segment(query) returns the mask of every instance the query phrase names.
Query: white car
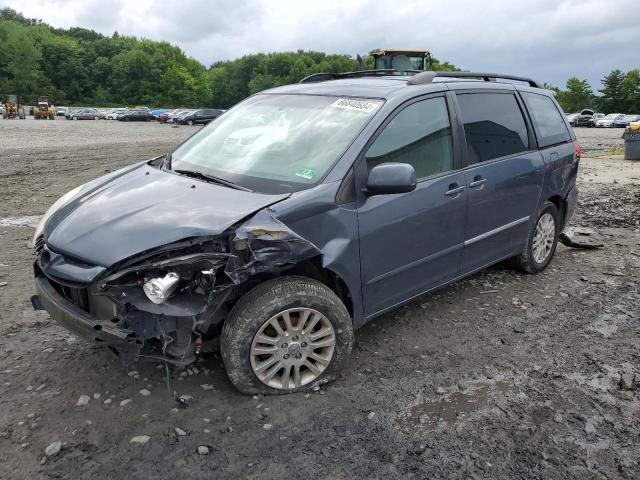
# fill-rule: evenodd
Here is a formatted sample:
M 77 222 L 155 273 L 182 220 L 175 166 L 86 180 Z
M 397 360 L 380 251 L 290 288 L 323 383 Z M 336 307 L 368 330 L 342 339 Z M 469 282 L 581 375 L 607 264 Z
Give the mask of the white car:
M 122 114 L 127 112 L 129 110 L 126 108 L 116 108 L 111 111 L 111 112 L 107 114 L 105 118 L 108 120 L 117 120 L 118 116 Z
M 579 117 L 579 113 L 572 113 L 570 114 L 566 114 L 567 119 L 571 124 L 578 115 Z
M 614 122 L 617 118 L 625 116 L 623 114 L 615 113 L 611 113 L 602 118 L 598 119 L 595 126 L 599 128 L 613 128 L 614 124 Z

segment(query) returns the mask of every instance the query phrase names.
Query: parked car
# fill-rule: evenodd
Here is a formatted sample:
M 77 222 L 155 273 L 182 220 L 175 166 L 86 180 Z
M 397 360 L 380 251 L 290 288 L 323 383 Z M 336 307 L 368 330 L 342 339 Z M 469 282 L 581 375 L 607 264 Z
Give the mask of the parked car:
M 154 119 L 153 115 L 147 110 L 141 109 L 133 109 L 135 110 L 130 110 L 119 115 L 118 114 L 117 121 L 149 121 Z
M 490 74 L 451 72 L 435 83 L 433 71 L 405 77 L 359 77 L 363 74 L 336 74 L 330 83 L 310 77 L 301 83 L 258 93 L 235 106 L 210 126 L 193 135 L 171 153 L 112 172 L 67 193 L 47 211 L 35 232 L 35 308 L 47 310 L 60 324 L 131 363 L 141 354 L 180 365 L 195 361 L 198 346 L 216 338 L 229 379 L 241 392 L 270 394 L 309 390 L 338 376 L 352 348 L 354 330 L 391 309 L 505 259 L 528 273 L 542 272 L 552 260 L 560 233 L 574 212 L 577 196 L 576 180 L 581 149 L 553 94 L 530 80 L 502 75 L 486 89 L 477 88 Z M 529 85 L 503 83 L 511 78 Z M 535 287 L 524 279 L 522 289 Z
M 637 116 L 635 115 L 622 115 L 620 116 L 615 118 L 613 122 L 613 127 L 620 128 L 626 128 L 629 124 L 629 123 L 633 121 L 637 121 Z
M 185 124 L 189 125 L 206 124 L 219 117 L 223 112 L 222 110 L 218 109 L 203 109 L 199 110 L 196 110 L 186 115 L 180 117 L 173 123 Z
M 2 104 L 0 104 L 0 118 L 4 118 L 5 112 L 6 114 L 5 106 Z
M 195 110 L 191 109 L 187 109 L 185 110 L 180 110 L 179 112 L 169 116 L 167 120 L 167 123 L 178 123 L 181 118 L 190 114 Z
M 112 111 L 106 115 L 106 119 L 109 120 L 117 120 L 118 117 L 123 114 L 128 112 L 128 108 L 114 108 L 116 109 L 112 109 Z
M 93 108 L 86 108 L 67 112 L 65 118 L 69 120 L 98 120 L 99 116 L 98 110 Z
M 603 128 L 610 128 L 614 127 L 614 123 L 617 118 L 624 116 L 623 114 L 615 113 L 611 113 L 598 120 L 596 123 L 596 127 Z
M 572 113 L 570 114 L 566 114 L 566 117 L 570 124 L 573 126 L 573 122 L 576 117 L 579 116 L 579 113 Z
M 165 113 L 169 111 L 168 109 L 156 109 L 149 112 L 154 116 L 155 119 L 159 119 L 160 116 Z
M 589 122 L 587 126 L 590 127 L 596 127 L 596 124 L 599 119 L 604 118 L 605 115 L 602 113 L 594 113 Z
M 580 114 L 576 116 L 571 124 L 573 127 L 577 127 L 590 126 L 592 118 L 594 114 L 593 110 L 587 109 L 583 109 Z
M 60 106 L 61 107 L 56 107 L 55 111 L 55 115 L 58 116 L 67 116 L 65 115 L 69 112 L 69 108 Z

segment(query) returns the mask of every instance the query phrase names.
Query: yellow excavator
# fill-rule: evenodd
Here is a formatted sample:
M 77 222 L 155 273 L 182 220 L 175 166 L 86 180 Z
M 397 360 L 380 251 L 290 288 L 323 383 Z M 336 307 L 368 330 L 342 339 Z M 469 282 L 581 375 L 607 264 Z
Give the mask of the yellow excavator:
M 36 96 L 36 105 L 33 112 L 34 119 L 46 119 L 55 120 L 55 114 L 54 107 L 49 102 L 48 96 Z
M 374 59 L 374 70 L 394 70 L 400 73 L 430 70 L 433 61 L 430 51 L 423 49 L 377 49 L 370 52 L 370 54 Z
M 430 52 L 425 49 L 374 49 L 369 54 L 374 60 L 373 70 L 367 70 L 368 64 L 358 53 L 357 58 L 358 70 L 354 72 L 338 73 L 315 73 L 303 78 L 299 83 L 309 83 L 330 80 L 340 78 L 367 75 L 410 75 L 424 71 L 428 71 L 433 69 L 433 59 Z
M 3 115 L 3 119 L 25 119 L 25 115 L 24 106 L 21 104 L 20 97 L 14 94 L 5 96 L 5 103 Z

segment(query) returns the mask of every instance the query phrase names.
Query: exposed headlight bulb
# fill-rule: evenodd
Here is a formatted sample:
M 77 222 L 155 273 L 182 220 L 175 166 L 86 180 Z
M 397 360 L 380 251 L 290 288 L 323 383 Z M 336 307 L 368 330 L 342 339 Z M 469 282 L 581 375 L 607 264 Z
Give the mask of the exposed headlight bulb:
M 144 283 L 143 290 L 149 299 L 156 304 L 161 304 L 171 295 L 177 286 L 179 281 L 179 277 L 176 273 L 170 272 L 163 277 L 152 278 Z

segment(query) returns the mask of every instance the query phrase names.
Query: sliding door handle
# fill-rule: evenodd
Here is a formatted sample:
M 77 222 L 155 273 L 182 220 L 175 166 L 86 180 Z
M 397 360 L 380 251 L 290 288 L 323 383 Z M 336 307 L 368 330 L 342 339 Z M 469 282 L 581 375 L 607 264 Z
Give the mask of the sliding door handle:
M 469 188 L 475 188 L 484 185 L 487 181 L 488 180 L 479 175 L 476 175 L 473 180 L 473 181 L 469 183 Z

